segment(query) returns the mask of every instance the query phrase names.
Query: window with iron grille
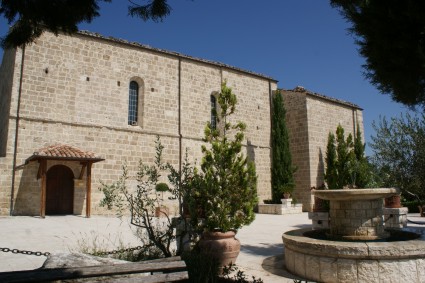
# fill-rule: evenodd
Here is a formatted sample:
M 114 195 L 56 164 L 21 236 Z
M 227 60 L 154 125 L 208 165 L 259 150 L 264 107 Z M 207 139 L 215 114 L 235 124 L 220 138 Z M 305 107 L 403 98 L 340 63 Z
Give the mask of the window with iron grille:
M 129 91 L 129 95 L 128 116 L 128 124 L 131 125 L 137 125 L 138 119 L 138 108 L 139 90 L 139 86 L 137 82 L 133 81 L 130 82 Z
M 211 126 L 211 129 L 216 129 L 217 124 L 217 120 L 216 113 L 217 113 L 216 108 L 216 97 L 213 95 L 210 96 L 211 112 L 211 118 L 210 122 Z

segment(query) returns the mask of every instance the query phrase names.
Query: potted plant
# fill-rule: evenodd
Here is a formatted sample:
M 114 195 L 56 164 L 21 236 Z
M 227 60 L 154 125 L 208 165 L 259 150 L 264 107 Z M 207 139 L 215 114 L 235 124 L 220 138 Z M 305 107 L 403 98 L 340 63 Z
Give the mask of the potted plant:
M 385 208 L 400 208 L 402 207 L 401 202 L 401 195 L 399 194 L 398 194 L 385 198 L 384 204 Z
M 292 183 L 290 184 L 283 185 L 281 189 L 282 193 L 284 199 L 289 199 L 291 196 L 294 189 L 294 184 Z
M 237 230 L 243 226 L 251 223 L 255 219 L 254 209 L 258 201 L 256 187 L 257 178 L 254 163 L 248 160 L 242 152 L 242 143 L 244 136 L 245 124 L 241 122 L 234 124 L 230 123 L 229 116 L 234 113 L 237 100 L 231 89 L 224 82 L 221 87 L 221 91 L 217 97 L 220 113 L 216 115 L 218 123 L 216 129 L 208 122 L 205 129 L 204 141 L 209 144 L 202 146 L 203 157 L 201 163 L 201 170 L 195 173 L 197 187 L 194 189 L 193 196 L 197 203 L 192 206 L 191 217 L 197 217 L 197 207 L 202 207 L 204 215 L 202 221 L 197 221 L 202 232 L 199 244 L 201 251 L 210 255 L 218 260 L 222 267 L 235 262 L 240 250 L 240 243 L 235 237 Z
M 162 204 L 164 199 L 163 200 L 163 196 L 164 192 L 170 191 L 170 190 L 169 186 L 165 183 L 158 183 L 157 185 L 156 183 L 155 190 L 156 192 L 161 193 L 161 199 L 160 206 L 156 207 L 155 210 L 155 216 L 158 217 L 164 216 L 169 214 L 169 211 L 167 207 Z

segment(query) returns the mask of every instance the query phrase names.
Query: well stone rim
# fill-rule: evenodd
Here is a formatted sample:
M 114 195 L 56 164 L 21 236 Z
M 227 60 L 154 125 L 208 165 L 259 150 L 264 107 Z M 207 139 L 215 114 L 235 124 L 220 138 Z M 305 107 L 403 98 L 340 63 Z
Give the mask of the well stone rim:
M 327 200 L 340 200 L 342 201 L 347 200 L 367 200 L 383 198 L 389 197 L 400 193 L 400 190 L 397 188 L 370 188 L 366 189 L 353 189 L 321 190 L 312 190 L 312 194 L 319 198 Z

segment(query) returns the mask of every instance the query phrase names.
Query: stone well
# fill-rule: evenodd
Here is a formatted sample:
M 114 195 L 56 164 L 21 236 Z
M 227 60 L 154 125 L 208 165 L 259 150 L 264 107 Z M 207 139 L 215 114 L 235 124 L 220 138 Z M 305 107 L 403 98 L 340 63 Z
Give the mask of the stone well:
M 366 282 L 370 283 L 377 282 L 425 282 L 425 240 L 423 235 L 416 239 L 405 241 L 383 242 L 351 242 L 320 240 L 305 236 L 305 233 L 311 232 L 311 229 L 300 229 L 287 232 L 283 234 L 283 240 L 285 248 L 284 252 L 286 269 L 294 274 L 313 281 L 330 283 L 335 282 Z
M 422 234 L 399 229 L 385 230 L 383 224 L 383 198 L 399 193 L 398 189 L 392 188 L 376 189 L 321 190 L 312 191 L 314 195 L 320 198 L 330 200 L 330 225 L 329 229 L 314 230 L 310 229 L 299 229 L 286 232 L 282 236 L 285 249 L 285 261 L 286 269 L 292 273 L 307 279 L 322 282 L 425 282 L 425 239 Z
M 383 218 L 383 198 L 397 194 L 400 190 L 393 188 L 377 188 L 375 189 L 356 189 L 334 190 L 316 190 L 312 192 L 315 196 L 326 200 L 330 200 L 330 209 L 329 213 L 330 221 L 330 225 L 329 238 L 348 240 L 369 240 L 382 239 L 388 237 L 389 233 L 384 231 Z

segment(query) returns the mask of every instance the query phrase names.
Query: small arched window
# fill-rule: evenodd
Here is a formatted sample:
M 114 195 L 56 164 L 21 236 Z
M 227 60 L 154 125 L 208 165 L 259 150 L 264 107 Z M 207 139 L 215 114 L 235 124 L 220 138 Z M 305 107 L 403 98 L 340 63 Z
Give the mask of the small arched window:
M 210 96 L 211 112 L 211 120 L 210 118 L 211 129 L 216 129 L 217 125 L 217 112 L 216 101 L 216 97 L 213 95 Z
M 129 95 L 128 116 L 128 124 L 131 125 L 137 125 L 138 121 L 138 113 L 139 93 L 139 85 L 136 81 L 132 81 L 130 82 L 129 91 Z

